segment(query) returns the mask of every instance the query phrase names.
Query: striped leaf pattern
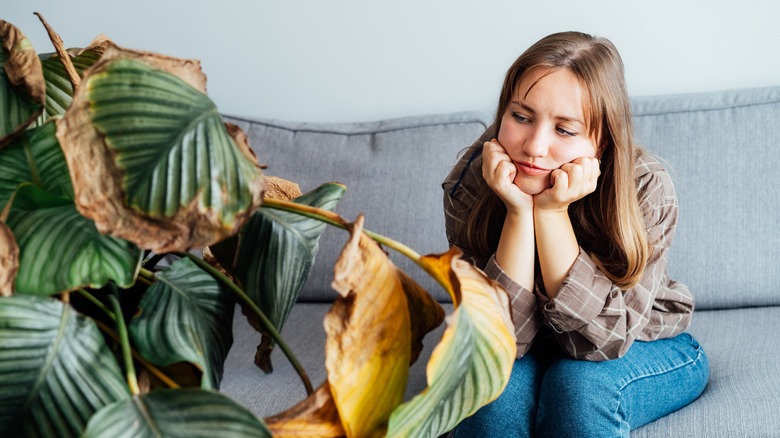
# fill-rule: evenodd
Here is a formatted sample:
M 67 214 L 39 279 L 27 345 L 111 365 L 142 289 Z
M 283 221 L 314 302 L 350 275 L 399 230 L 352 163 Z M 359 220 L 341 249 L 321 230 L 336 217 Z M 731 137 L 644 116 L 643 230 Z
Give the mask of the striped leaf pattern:
M 18 295 L 0 299 L 0 436 L 48 437 L 55 436 L 62 437 L 79 436 L 94 413 L 103 407 L 116 401 L 130 398 L 118 365 L 97 327 L 90 319 L 82 317 L 70 307 L 49 298 Z
M 0 148 L 9 140 L 11 135 L 19 132 L 32 122 L 42 110 L 45 90 L 41 70 L 40 62 L 30 41 L 14 26 L 0 19 Z M 16 71 L 16 75 L 23 79 L 16 84 L 8 74 L 9 70 Z
M 308 277 L 317 252 L 319 239 L 326 226 L 323 222 L 299 214 L 260 207 L 254 214 L 241 233 L 236 276 L 250 297 L 271 321 L 277 329 L 281 330 Z M 328 183 L 293 200 L 297 203 L 321 208 L 333 211 L 347 189 L 341 184 Z
M 53 123 L 47 123 L 42 126 L 25 131 L 6 147 L 0 151 L 0 211 L 21 183 L 32 183 L 49 193 L 73 200 L 73 190 L 67 165 L 58 141 L 55 135 L 57 126 Z
M 51 117 L 64 115 L 73 100 L 73 89 L 65 69 L 60 59 L 55 52 L 51 54 L 45 54 L 40 56 L 43 71 L 43 75 L 46 83 L 46 99 L 42 116 L 43 121 L 47 120 Z M 93 50 L 86 50 L 75 56 L 71 56 L 71 60 L 78 74 L 82 75 L 84 70 L 91 66 L 100 58 L 100 54 Z
M 187 438 L 242 437 L 263 438 L 272 436 L 264 423 L 247 410 L 220 393 L 197 389 L 183 389 L 179 390 L 159 390 L 108 406 L 96 414 L 90 421 L 85 434 L 84 438 L 100 438 L 104 437 L 119 438 L 140 438 L 151 437 Z
M 399 406 L 391 415 L 387 437 L 423 437 L 438 436 L 454 428 L 459 422 L 499 396 L 508 381 L 516 353 L 516 347 L 507 294 L 496 283 L 492 282 L 480 271 L 456 256 L 458 249 L 452 249 L 448 253 L 423 257 L 423 263 L 442 274 L 441 278 L 450 278 L 448 288 L 456 307 L 454 312 L 446 318 L 447 326 L 441 340 L 434 350 L 426 368 L 428 388 L 410 401 Z
M 252 206 L 253 198 L 249 184 L 256 176 L 257 170 L 255 164 L 241 152 L 224 126 L 217 108 L 207 96 L 174 75 L 131 59 L 117 59 L 109 63 L 104 70 L 90 77 L 84 85 L 88 90 L 93 125 L 106 136 L 105 140 L 108 147 L 116 153 L 116 162 L 124 175 L 123 188 L 129 206 L 147 216 L 158 218 L 170 217 L 196 200 L 200 211 L 211 209 L 217 212 L 228 229 L 237 217 Z
M 71 201 L 48 194 L 32 185 L 23 185 L 17 192 L 7 224 L 14 234 L 20 251 L 20 260 L 16 283 L 16 292 L 26 294 L 50 295 L 83 287 L 100 288 L 112 279 L 121 287 L 128 287 L 133 284 L 141 262 L 142 252 L 133 244 L 123 240 L 100 234 L 91 221 L 80 215 Z
M 174 263 L 165 271 L 156 274 L 157 279 L 144 296 L 139 305 L 140 314 L 133 319 L 129 327 L 132 340 L 141 354 L 155 364 L 165 366 L 178 362 L 186 361 L 195 364 L 202 372 L 202 388 L 217 388 L 221 380 L 224 361 L 232 344 L 232 325 L 234 304 L 228 292 L 224 291 L 212 276 L 203 271 L 187 258 Z

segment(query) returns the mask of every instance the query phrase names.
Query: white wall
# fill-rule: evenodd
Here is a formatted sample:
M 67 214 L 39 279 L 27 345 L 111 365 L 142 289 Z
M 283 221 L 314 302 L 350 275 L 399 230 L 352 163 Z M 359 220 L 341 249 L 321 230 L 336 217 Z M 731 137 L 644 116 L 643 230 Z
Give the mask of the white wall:
M 665 94 L 759 86 L 780 85 L 780 24 L 780 2 L 752 0 L 713 0 L 706 2 L 679 0 L 632 1 L 610 0 L 511 1 L 405 0 L 370 1 L 366 0 L 222 0 L 218 1 L 168 0 L 1 0 L 0 17 L 22 28 L 39 52 L 53 52 L 44 30 L 32 13 L 38 10 L 61 35 L 67 47 L 84 47 L 97 33 L 105 33 L 119 45 L 201 60 L 209 81 L 209 94 L 223 113 L 302 121 L 360 121 L 438 112 L 471 110 L 492 111 L 505 69 L 524 49 L 544 35 L 560 30 L 579 30 L 609 38 L 616 44 L 624 59 L 629 90 L 632 95 Z

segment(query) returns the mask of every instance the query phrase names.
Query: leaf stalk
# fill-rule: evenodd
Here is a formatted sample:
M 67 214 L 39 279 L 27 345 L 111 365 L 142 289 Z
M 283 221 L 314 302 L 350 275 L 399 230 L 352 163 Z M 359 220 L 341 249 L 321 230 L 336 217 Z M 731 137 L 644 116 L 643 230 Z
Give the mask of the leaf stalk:
M 109 298 L 112 304 L 114 310 L 115 320 L 117 324 L 117 329 L 125 365 L 128 383 L 131 393 L 135 396 L 140 394 L 140 390 L 133 361 L 127 330 L 118 298 L 114 295 L 110 295 Z

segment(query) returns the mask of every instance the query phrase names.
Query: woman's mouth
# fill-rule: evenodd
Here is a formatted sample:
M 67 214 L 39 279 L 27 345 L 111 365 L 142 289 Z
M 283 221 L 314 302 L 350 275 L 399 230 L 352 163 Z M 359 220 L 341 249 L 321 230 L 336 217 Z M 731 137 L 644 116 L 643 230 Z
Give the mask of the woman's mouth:
M 534 176 L 545 175 L 552 171 L 551 170 L 540 167 L 528 162 L 514 162 L 518 170 L 523 173 L 530 176 Z

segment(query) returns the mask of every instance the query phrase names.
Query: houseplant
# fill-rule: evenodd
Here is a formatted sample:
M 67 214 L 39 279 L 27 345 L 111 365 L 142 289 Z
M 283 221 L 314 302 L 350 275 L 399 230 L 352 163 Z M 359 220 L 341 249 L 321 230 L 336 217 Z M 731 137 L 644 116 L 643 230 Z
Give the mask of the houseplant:
M 212 435 L 294 435 L 303 430 L 318 436 L 436 436 L 499 395 L 508 378 L 515 352 L 506 294 L 452 251 L 423 257 L 398 242 L 363 229 L 363 219 L 348 221 L 333 212 L 346 189 L 338 184 L 326 184 L 309 193 L 267 196 L 282 183 L 263 174 L 240 128 L 225 125 L 205 90 L 205 79 L 198 62 L 124 49 L 101 36 L 83 49 L 65 50 L 58 36 L 47 26 L 58 53 L 38 56 L 22 33 L 7 22 L 0 22 L 2 78 L 0 88 L 0 292 L 7 297 L 0 299 L 0 432 L 33 436 Z M 262 420 L 216 391 L 232 338 L 233 311 L 235 302 L 242 304 L 256 326 L 284 351 L 297 368 L 311 396 L 292 409 Z M 278 333 L 313 263 L 320 233 L 327 223 L 347 230 L 350 234 L 335 269 L 333 309 L 325 317 L 327 381 L 315 390 Z M 429 388 L 407 403 L 402 403 L 409 363 L 416 359 L 423 335 L 442 322 L 443 312 L 430 296 L 390 262 L 380 244 L 410 257 L 450 292 L 455 308 L 428 365 Z M 214 255 L 220 271 L 189 252 L 205 246 Z M 160 255 L 174 257 L 169 266 L 159 266 Z M 392 340 L 380 333 L 398 333 Z

